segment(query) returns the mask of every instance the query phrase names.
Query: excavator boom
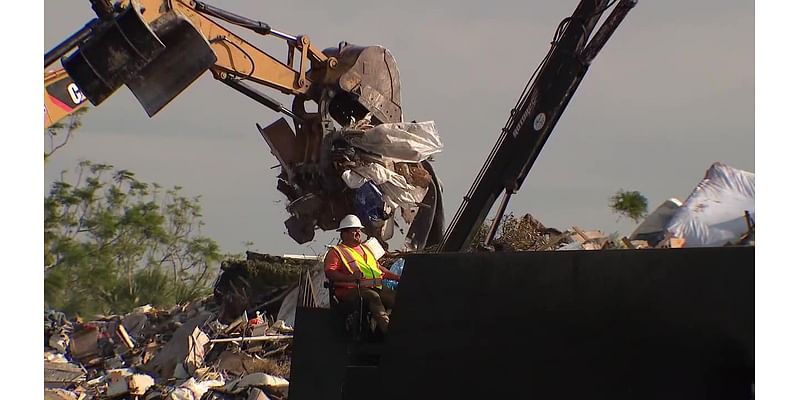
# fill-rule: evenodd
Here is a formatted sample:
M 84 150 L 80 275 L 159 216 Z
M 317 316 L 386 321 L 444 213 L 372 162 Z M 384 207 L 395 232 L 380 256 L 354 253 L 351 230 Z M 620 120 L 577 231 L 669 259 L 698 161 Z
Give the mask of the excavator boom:
M 322 50 L 313 45 L 307 36 L 296 36 L 275 30 L 267 23 L 255 20 L 194 0 L 125 0 L 112 4 L 107 0 L 90 0 L 97 17 L 46 54 L 44 67 L 60 58 L 66 73 L 89 103 L 98 106 L 124 85 L 132 92 L 151 118 L 208 70 L 217 80 L 273 110 L 289 116 L 294 126 L 282 119 L 264 127 L 255 125 L 282 166 L 277 188 L 288 197 L 290 218 L 285 222 L 290 236 L 301 244 L 313 239 L 315 229 L 335 229 L 341 217 L 354 212 L 353 195 L 339 178 L 331 161 L 332 144 L 351 123 L 364 120 L 372 126 L 403 121 L 399 75 L 394 57 L 381 46 L 359 46 L 342 42 L 338 46 Z M 285 63 L 265 52 L 224 26 L 222 22 L 263 35 L 273 36 L 287 43 L 288 53 Z M 259 85 L 294 97 L 290 108 L 260 91 Z M 377 222 L 369 235 L 389 239 L 392 223 Z M 317 110 L 308 112 L 305 102 L 316 102 Z
M 80 89 L 63 69 L 46 71 L 44 75 L 44 128 L 48 129 L 65 117 L 88 105 L 87 100 Z

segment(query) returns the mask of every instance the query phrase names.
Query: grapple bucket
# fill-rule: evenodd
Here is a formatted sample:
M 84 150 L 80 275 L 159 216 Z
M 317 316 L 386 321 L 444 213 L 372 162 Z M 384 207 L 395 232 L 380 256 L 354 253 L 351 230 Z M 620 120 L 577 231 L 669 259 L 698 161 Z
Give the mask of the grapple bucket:
M 336 72 L 314 77 L 316 84 L 328 90 L 322 90 L 323 96 L 334 93 L 330 101 L 329 111 L 332 117 L 342 125 L 346 124 L 351 116 L 358 121 L 369 111 L 380 123 L 402 122 L 401 88 L 398 69 L 394 58 L 388 50 L 379 46 L 364 47 L 342 42 L 338 48 L 328 48 L 323 51 L 328 57 L 336 57 L 339 63 Z
M 193 83 L 196 79 L 216 62 L 216 57 L 208 41 L 187 18 L 171 10 L 156 19 L 150 26 L 166 47 L 158 56 L 128 80 L 126 84 L 144 108 L 149 116 L 153 116 L 175 97 Z
M 93 105 L 98 105 L 135 75 L 146 65 L 157 57 L 166 47 L 144 20 L 137 7 L 129 7 L 114 19 L 101 24 L 93 35 L 63 62 L 63 67 Z

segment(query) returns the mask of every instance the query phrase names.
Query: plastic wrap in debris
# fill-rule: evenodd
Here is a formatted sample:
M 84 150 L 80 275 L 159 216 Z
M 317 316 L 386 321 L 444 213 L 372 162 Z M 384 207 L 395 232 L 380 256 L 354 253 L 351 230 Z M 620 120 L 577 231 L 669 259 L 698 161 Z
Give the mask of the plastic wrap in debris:
M 371 163 L 364 166 L 358 166 L 343 172 L 342 178 L 346 185 L 352 189 L 361 189 L 367 182 L 371 182 L 379 187 L 383 200 L 391 209 L 395 209 L 399 207 L 410 208 L 417 206 L 424 198 L 427 192 L 427 187 L 419 187 L 408 183 L 405 177 L 382 166 L 376 163 Z
M 745 218 L 746 210 L 754 224 L 755 216 L 755 174 L 737 169 L 718 162 L 708 169 L 703 179 L 677 211 L 667 226 L 667 231 L 673 236 L 685 239 L 685 247 L 704 247 L 721 246 L 737 241 L 748 232 L 748 224 Z
M 265 128 L 259 128 L 271 151 L 278 159 L 282 170 L 278 178 L 278 190 L 288 197 L 287 210 L 292 216 L 284 222 L 289 235 L 299 244 L 313 240 L 316 229 L 335 230 L 341 218 L 348 214 L 357 214 L 366 226 L 365 233 L 379 239 L 384 246 L 392 237 L 396 223 L 395 217 L 399 214 L 408 226 L 405 243 L 408 250 L 414 250 L 440 239 L 443 234 L 441 198 L 441 185 L 436 179 L 430 162 L 432 156 L 441 152 L 443 146 L 433 121 L 388 123 L 372 126 L 371 113 L 362 119 L 327 133 L 322 137 L 320 147 L 309 148 L 306 143 L 299 141 L 286 121 L 280 120 Z
M 416 250 L 427 244 L 429 240 L 436 241 L 441 235 L 441 206 L 441 189 L 429 161 L 432 156 L 442 151 L 443 146 L 433 121 L 418 123 L 389 123 L 371 127 L 358 123 L 343 131 L 343 137 L 358 154 L 355 158 L 361 161 L 349 165 L 341 171 L 341 178 L 347 187 L 355 191 L 353 202 L 356 214 L 364 221 L 376 227 L 384 227 L 380 231 L 383 241 L 391 238 L 396 210 L 400 209 L 400 216 L 409 227 L 404 246 L 404 250 Z M 382 200 L 382 205 L 373 197 L 379 193 Z M 420 213 L 421 207 L 431 211 Z
M 666 228 L 679 208 L 684 204 L 676 198 L 672 198 L 665 201 L 645 218 L 630 235 L 630 240 L 644 240 L 648 242 L 650 246 L 654 246 L 660 242 L 665 238 Z
M 425 160 L 442 151 L 443 145 L 433 120 L 419 123 L 409 122 L 381 124 L 365 131 L 365 134 L 354 137 L 349 140 L 354 147 L 379 155 L 386 160 L 396 162 L 409 162 L 416 163 Z

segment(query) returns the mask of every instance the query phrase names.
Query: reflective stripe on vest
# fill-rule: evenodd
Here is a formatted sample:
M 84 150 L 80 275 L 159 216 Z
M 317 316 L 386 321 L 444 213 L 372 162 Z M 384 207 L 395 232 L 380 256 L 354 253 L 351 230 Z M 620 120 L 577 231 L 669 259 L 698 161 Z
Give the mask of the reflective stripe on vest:
M 382 279 L 362 279 L 358 281 L 358 286 L 363 287 L 376 287 L 380 288 L 382 284 Z M 356 284 L 352 282 L 334 282 L 334 286 L 341 287 L 345 287 L 352 288 L 356 287 Z
M 349 272 L 353 274 L 356 268 L 361 271 L 364 279 L 359 282 L 360 286 L 374 287 L 381 288 L 380 281 L 382 277 L 382 272 L 378 267 L 377 261 L 369 249 L 365 246 L 360 246 L 367 258 L 363 257 L 354 249 L 341 244 L 333 247 Z M 336 285 L 347 287 L 356 287 L 355 283 L 349 283 L 344 285 Z

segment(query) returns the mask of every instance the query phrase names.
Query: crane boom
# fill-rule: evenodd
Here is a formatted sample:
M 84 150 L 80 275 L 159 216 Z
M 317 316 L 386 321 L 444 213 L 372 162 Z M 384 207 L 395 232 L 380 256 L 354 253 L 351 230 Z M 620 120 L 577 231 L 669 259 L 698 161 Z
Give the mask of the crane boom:
M 520 188 L 560 117 L 587 71 L 592 60 L 631 8 L 636 5 L 636 0 L 621 0 L 593 37 L 588 38 L 602 15 L 613 3 L 608 0 L 582 0 L 572 15 L 562 21 L 557 30 L 552 47 L 540 66 L 534 73 L 531 83 L 514 109 L 495 146 L 491 152 L 445 234 L 438 250 L 444 252 L 462 251 L 469 247 L 476 233 L 499 196 L 505 191 L 505 198 L 487 238 L 491 240 L 511 195 Z

